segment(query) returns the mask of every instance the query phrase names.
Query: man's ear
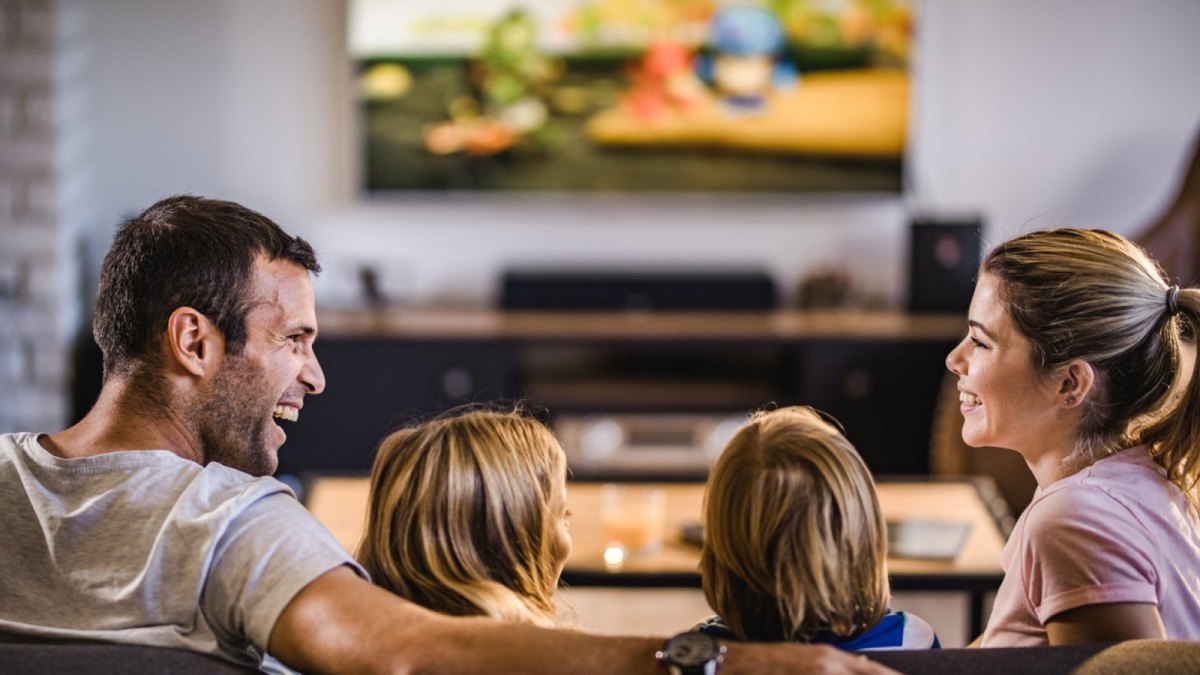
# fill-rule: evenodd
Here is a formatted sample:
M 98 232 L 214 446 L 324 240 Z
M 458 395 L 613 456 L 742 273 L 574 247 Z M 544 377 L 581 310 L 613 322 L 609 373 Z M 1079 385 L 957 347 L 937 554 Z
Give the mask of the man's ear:
M 224 349 L 224 338 L 220 330 L 202 313 L 190 307 L 184 306 L 174 310 L 168 319 L 166 335 L 166 351 L 170 358 L 182 368 L 193 375 L 203 377 L 215 368 Z
M 1059 384 L 1057 394 L 1059 405 L 1068 408 L 1073 408 L 1081 404 L 1088 395 L 1095 384 L 1095 370 L 1091 364 L 1080 359 L 1076 359 L 1061 367 L 1058 372 L 1057 380 Z

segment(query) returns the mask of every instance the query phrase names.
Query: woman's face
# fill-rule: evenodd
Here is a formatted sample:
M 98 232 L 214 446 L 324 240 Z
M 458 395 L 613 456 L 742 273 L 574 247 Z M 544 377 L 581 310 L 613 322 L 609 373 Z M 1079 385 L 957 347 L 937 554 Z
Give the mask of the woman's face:
M 555 578 L 560 576 L 572 549 L 572 541 L 568 527 L 568 521 L 570 513 L 567 509 L 566 463 L 565 454 L 560 459 L 560 474 L 554 484 L 549 503 L 551 522 L 551 537 L 549 551 L 555 566 L 556 573 Z M 557 452 L 562 453 L 561 447 Z
M 1054 384 L 1051 378 L 1035 370 L 1031 361 L 1032 343 L 1017 330 L 1000 298 L 998 278 L 986 273 L 979 278 L 969 310 L 967 335 L 946 359 L 947 366 L 958 378 L 961 411 L 964 417 L 962 437 L 972 447 L 991 446 L 1016 450 L 1032 460 L 1046 451 L 1062 451 L 1057 448 L 1042 448 L 1048 439 L 1062 438 L 1054 426 L 1060 424 Z

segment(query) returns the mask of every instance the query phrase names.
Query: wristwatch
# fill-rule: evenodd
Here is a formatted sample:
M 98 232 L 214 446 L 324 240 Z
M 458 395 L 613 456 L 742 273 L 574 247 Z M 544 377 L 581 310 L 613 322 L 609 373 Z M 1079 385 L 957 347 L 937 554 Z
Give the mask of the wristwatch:
M 726 648 L 710 635 L 697 631 L 690 631 L 678 634 L 666 640 L 662 649 L 655 653 L 656 660 L 667 668 L 671 675 L 716 675 L 718 665 L 723 661 Z

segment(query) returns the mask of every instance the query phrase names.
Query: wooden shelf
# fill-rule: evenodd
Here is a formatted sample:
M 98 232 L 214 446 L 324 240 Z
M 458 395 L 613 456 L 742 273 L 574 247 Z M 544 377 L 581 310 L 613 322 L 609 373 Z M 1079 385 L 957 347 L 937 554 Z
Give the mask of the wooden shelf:
M 965 334 L 965 316 L 958 314 L 914 314 L 888 310 L 784 311 L 739 313 L 541 312 L 508 312 L 497 310 L 403 309 L 321 309 L 317 315 L 322 336 L 456 340 L 489 339 L 689 341 L 742 339 L 775 341 L 801 339 L 912 340 L 949 340 Z

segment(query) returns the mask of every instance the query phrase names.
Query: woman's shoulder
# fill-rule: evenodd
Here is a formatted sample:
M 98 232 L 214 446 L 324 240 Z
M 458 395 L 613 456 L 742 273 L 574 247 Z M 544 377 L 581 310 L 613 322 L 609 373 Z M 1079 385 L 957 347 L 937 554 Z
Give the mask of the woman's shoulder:
M 1103 527 L 1107 523 L 1127 520 L 1131 514 L 1130 506 L 1131 496 L 1121 491 L 1114 491 L 1092 483 L 1075 481 L 1045 492 L 1030 503 L 1022 517 L 1025 522 L 1022 529 L 1030 534 L 1046 531 L 1052 534 L 1076 527 Z
M 1114 540 L 1140 539 L 1141 535 L 1134 532 L 1144 529 L 1150 514 L 1167 509 L 1178 494 L 1178 489 L 1156 470 L 1153 461 L 1144 450 L 1131 449 L 1100 461 L 1093 465 L 1048 487 L 1035 496 L 1021 518 L 1020 537 L 1029 540 L 1052 540 L 1068 547 L 1081 538 Z
M 1115 453 L 1099 460 L 1081 472 L 1084 481 L 1097 481 L 1123 483 L 1132 485 L 1167 482 L 1166 470 L 1154 460 L 1148 448 L 1138 445 Z
M 1170 483 L 1162 470 L 1143 447 L 1134 447 L 1104 458 L 1083 469 L 1044 488 L 1035 495 L 1027 510 L 1045 519 L 1066 513 L 1074 514 L 1082 506 L 1093 508 L 1110 509 L 1161 497 L 1170 498 Z

